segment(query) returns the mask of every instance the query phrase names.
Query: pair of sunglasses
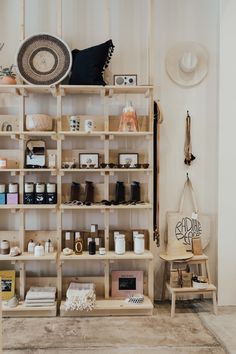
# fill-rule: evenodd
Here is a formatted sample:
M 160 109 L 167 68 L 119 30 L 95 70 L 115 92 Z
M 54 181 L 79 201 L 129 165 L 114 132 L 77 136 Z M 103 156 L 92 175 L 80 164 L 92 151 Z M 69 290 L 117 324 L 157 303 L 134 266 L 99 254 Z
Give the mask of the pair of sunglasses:
M 81 163 L 80 168 L 84 168 L 82 169 L 87 168 L 96 168 L 96 164 L 82 164 Z
M 108 168 L 106 167 L 111 168 L 129 168 L 132 166 L 129 164 L 123 164 L 107 163 L 101 163 L 100 166 L 100 168 Z
M 92 203 L 87 201 L 88 202 L 76 201 L 78 200 L 74 200 L 72 201 L 64 202 L 64 204 L 69 205 L 76 205 L 81 206 L 83 205 L 88 206 L 92 205 Z

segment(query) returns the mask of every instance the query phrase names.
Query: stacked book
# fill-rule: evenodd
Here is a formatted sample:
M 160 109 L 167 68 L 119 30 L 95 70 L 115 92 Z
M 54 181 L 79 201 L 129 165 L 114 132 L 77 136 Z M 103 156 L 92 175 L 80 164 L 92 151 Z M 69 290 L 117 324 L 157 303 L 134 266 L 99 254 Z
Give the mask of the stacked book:
M 34 307 L 51 306 L 55 305 L 56 291 L 56 287 L 31 287 L 27 293 L 24 305 L 28 307 Z

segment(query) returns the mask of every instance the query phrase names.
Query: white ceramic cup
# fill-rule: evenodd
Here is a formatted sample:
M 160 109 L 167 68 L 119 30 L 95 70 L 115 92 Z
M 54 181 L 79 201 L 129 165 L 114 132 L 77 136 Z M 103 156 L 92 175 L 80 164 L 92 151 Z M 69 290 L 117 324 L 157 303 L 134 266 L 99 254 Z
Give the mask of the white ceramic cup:
M 71 116 L 70 119 L 70 131 L 79 131 L 80 129 L 80 120 L 79 116 Z
M 84 130 L 87 132 L 92 132 L 95 128 L 95 124 L 94 120 L 90 119 L 86 119 L 84 122 Z

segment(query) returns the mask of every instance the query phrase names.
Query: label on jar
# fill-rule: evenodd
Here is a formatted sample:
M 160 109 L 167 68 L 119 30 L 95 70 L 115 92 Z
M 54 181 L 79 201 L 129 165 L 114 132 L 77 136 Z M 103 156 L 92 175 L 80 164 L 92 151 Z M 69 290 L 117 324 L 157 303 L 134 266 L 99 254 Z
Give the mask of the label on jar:
M 50 193 L 55 193 L 56 191 L 56 184 L 54 183 L 47 183 L 47 192 Z
M 33 193 L 34 189 L 34 183 L 25 183 L 25 192 L 28 193 Z
M 43 183 L 37 183 L 36 186 L 36 192 L 39 193 L 44 193 L 45 191 L 45 184 Z
M 6 188 L 5 184 L 0 184 L 0 193 L 5 193 Z
M 18 191 L 18 184 L 16 183 L 11 183 L 8 185 L 8 189 L 9 193 L 17 193 Z

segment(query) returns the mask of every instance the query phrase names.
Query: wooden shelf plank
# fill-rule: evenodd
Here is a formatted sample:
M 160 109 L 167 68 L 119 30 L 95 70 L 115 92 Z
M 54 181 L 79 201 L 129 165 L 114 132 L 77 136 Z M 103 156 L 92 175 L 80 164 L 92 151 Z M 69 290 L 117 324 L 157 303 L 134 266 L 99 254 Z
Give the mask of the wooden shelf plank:
M 94 85 L 60 85 L 59 87 L 61 94 L 61 95 L 65 94 L 101 94 L 101 90 L 105 90 L 106 94 L 111 90 L 113 91 L 113 94 L 146 94 L 147 90 L 152 90 L 153 86 L 146 85 L 142 86 L 125 87 L 121 87 L 109 85 L 108 86 Z
M 17 171 L 24 172 L 33 172 L 31 173 L 38 172 L 55 172 L 56 174 L 57 170 L 58 169 L 44 168 L 26 168 L 22 169 L 18 169 Z
M 22 96 L 29 94 L 52 94 L 52 90 L 53 86 L 41 85 L 22 85 L 18 84 L 16 85 L 0 85 L 0 93 L 8 93 L 16 95 L 24 95 Z
M 100 172 L 136 172 L 134 173 L 141 172 L 151 172 L 154 170 L 151 168 L 70 168 L 66 169 L 60 169 L 61 172 Z
M 94 131 L 90 132 L 80 131 L 62 131 L 58 134 L 60 135 L 71 136 L 81 136 L 88 137 L 105 135 L 120 136 L 131 136 L 138 137 L 149 136 L 153 135 L 153 132 L 143 131 L 145 132 L 127 132 L 109 131 Z
M 0 261 L 56 261 L 57 257 L 57 252 L 50 253 L 43 256 L 37 257 L 27 252 L 23 252 L 21 255 L 14 257 L 9 256 L 11 255 L 0 255 Z
M 78 210 L 82 209 L 87 210 L 94 210 L 98 209 L 103 210 L 110 210 L 116 209 L 114 210 L 137 209 L 151 209 L 152 207 L 152 205 L 148 203 L 143 203 L 145 204 L 127 205 L 115 205 L 111 206 L 101 205 L 92 205 L 88 206 L 84 205 L 80 206 L 81 205 L 75 205 L 61 204 L 60 207 L 61 210 Z
M 64 317 L 97 316 L 123 316 L 142 315 L 146 316 L 148 315 L 152 315 L 153 311 L 153 305 L 149 298 L 145 296 L 144 302 L 140 304 L 136 304 L 128 303 L 123 300 L 111 299 L 106 300 L 104 299 L 96 301 L 95 307 L 92 311 L 86 312 L 88 311 L 67 311 L 65 308 L 65 301 L 61 301 L 60 312 L 60 316 Z
M 52 137 L 57 135 L 58 134 L 54 131 L 24 131 L 20 134 L 27 136 L 52 136 Z
M 208 287 L 204 289 L 200 289 L 191 287 L 175 288 L 172 288 L 168 282 L 167 281 L 166 286 L 167 288 L 170 293 L 176 293 L 176 295 L 179 294 L 184 294 L 195 293 L 202 294 L 213 291 L 216 291 L 216 287 L 212 284 L 208 284 L 210 285 Z
M 109 251 L 104 255 L 99 255 L 101 254 L 97 253 L 94 255 L 89 255 L 88 252 L 84 252 L 80 255 L 73 254 L 68 256 L 64 256 L 62 252 L 59 259 L 65 261 L 70 260 L 68 261 L 75 260 L 81 261 L 86 260 L 144 260 L 153 259 L 153 255 L 150 251 L 146 250 L 143 254 L 138 255 L 133 252 L 129 251 L 127 252 L 123 255 L 118 255 L 114 253 L 116 252 Z
M 51 205 L 47 204 L 21 204 L 20 207 L 20 209 L 56 209 L 57 205 L 58 204 L 49 204 Z
M 34 307 L 26 307 L 23 302 L 20 302 L 20 303 L 17 307 L 13 308 L 9 308 L 6 304 L 6 302 L 3 302 L 2 305 L 3 317 L 55 317 L 57 314 L 57 303 L 54 303 L 56 304 L 52 306 Z

